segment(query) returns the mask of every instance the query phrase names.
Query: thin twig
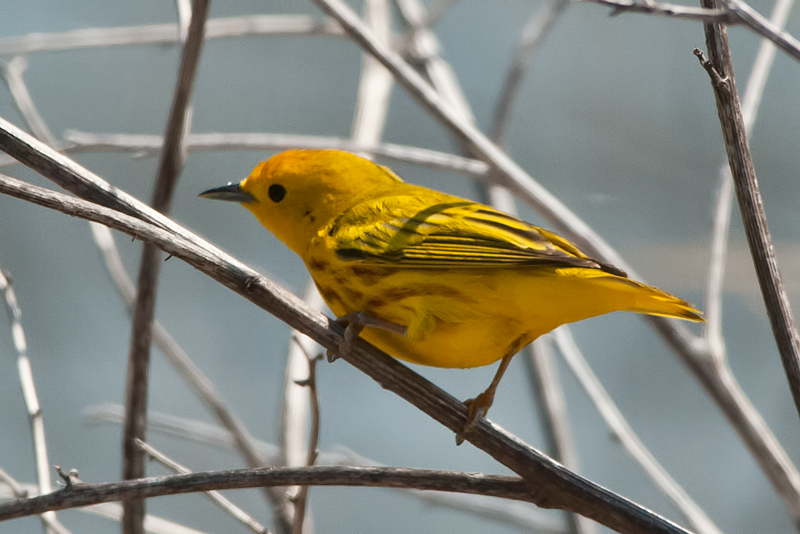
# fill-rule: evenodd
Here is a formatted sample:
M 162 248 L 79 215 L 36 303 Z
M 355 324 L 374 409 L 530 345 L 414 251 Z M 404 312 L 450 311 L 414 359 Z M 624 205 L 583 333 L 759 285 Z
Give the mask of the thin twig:
M 29 492 L 24 485 L 11 476 L 6 470 L 0 467 L 0 482 L 6 484 L 11 492 L 12 492 L 13 498 L 26 498 L 33 494 L 38 494 L 38 487 L 34 488 L 34 492 Z
M 557 367 L 548 337 L 541 337 L 526 349 L 523 360 L 528 371 L 529 381 L 533 390 L 547 445 L 547 451 L 557 460 L 576 472 L 580 471 L 577 452 L 570 428 L 564 393 L 557 371 Z M 596 532 L 595 524 L 579 515 L 567 514 L 566 518 L 570 532 L 587 534 Z
M 417 30 L 411 33 L 412 38 L 408 46 L 402 50 L 408 61 L 422 66 L 431 84 L 432 89 L 439 95 L 442 104 L 449 106 L 453 114 L 465 123 L 474 124 L 474 116 L 470 106 L 450 65 L 441 58 L 440 51 L 440 44 L 436 35 L 426 27 L 427 12 L 424 6 L 417 0 L 398 0 L 397 4 L 409 28 Z M 470 147 L 459 141 L 462 153 L 466 154 L 470 152 Z
M 320 409 L 316 378 L 316 366 L 322 356 L 311 356 L 306 354 L 308 365 L 308 377 L 298 385 L 307 388 L 310 400 L 310 407 L 311 429 L 305 462 L 305 466 L 313 466 L 317 459 L 320 428 L 321 424 Z M 299 489 L 295 503 L 295 511 L 292 528 L 292 534 L 302 534 L 304 530 L 304 525 L 309 486 L 303 485 Z
M 182 348 L 158 321 L 154 321 L 152 329 L 153 339 L 166 358 L 210 411 L 217 421 L 230 433 L 232 444 L 239 452 L 249 467 L 261 467 L 270 463 L 254 444 L 256 441 L 239 417 L 235 415 L 222 398 L 211 380 L 203 374 Z M 135 300 L 135 287 L 124 268 L 112 235 L 108 227 L 92 222 L 92 231 L 95 242 L 102 254 L 108 270 L 127 308 L 131 313 Z M 124 420 L 124 415 L 120 411 L 120 418 Z
M 702 53 L 695 48 L 695 52 L 711 79 L 729 162 L 744 225 L 759 282 L 778 348 L 796 407 L 800 414 L 800 341 L 789 302 L 781 282 L 771 238 L 751 156 L 734 76 L 730 49 L 725 28 L 714 24 L 705 24 L 706 38 L 710 59 L 706 60 Z M 715 0 L 702 0 L 705 7 L 716 7 Z M 800 516 L 795 515 L 795 521 L 800 520 Z
M 722 0 L 722 3 L 726 9 L 736 14 L 742 24 L 764 38 L 775 44 L 775 46 L 796 60 L 800 60 L 800 42 L 787 32 L 773 22 L 767 19 L 742 0 Z
M 452 494 L 434 493 L 412 490 L 398 490 L 403 492 L 410 497 L 430 505 L 452 509 L 486 519 L 503 523 L 528 531 L 541 532 L 545 534 L 565 534 L 565 530 L 559 521 L 532 506 L 481 496 L 471 496 Z M 150 411 L 148 418 L 148 429 L 153 433 L 159 433 L 227 450 L 234 447 L 233 438 L 230 433 L 219 427 L 195 420 Z M 344 447 L 338 447 L 331 451 L 319 451 L 317 465 L 376 466 L 386 466 Z M 88 407 L 84 412 L 88 423 L 97 424 L 105 422 L 119 424 L 123 422 L 124 410 L 121 405 L 106 404 Z M 276 464 L 279 453 L 278 446 L 256 440 L 254 445 L 272 464 Z
M 102 28 L 89 28 L 57 33 L 35 33 L 26 35 L 0 38 L 0 57 L 86 48 L 151 44 L 177 44 L 181 42 L 179 24 L 163 24 L 126 27 Z M 344 34 L 337 24 L 329 20 L 318 22 L 308 15 L 253 15 L 249 16 L 208 19 L 205 40 L 235 37 L 268 35 L 283 36 L 340 36 Z
M 126 386 L 126 422 L 123 429 L 123 464 L 122 475 L 123 479 L 141 478 L 145 472 L 143 453 L 136 446 L 136 439 L 144 441 L 146 437 L 146 419 L 148 378 L 152 333 L 151 326 L 153 321 L 161 260 L 160 250 L 153 245 L 145 244 L 142 251 L 137 282 L 137 295 L 133 313 Z M 154 209 L 163 213 L 168 213 L 177 179 L 185 159 L 183 143 L 191 118 L 190 101 L 203 41 L 204 28 L 208 13 L 209 0 L 193 0 L 192 15 L 182 52 L 180 68 L 164 136 L 164 143 L 151 202 Z M 124 515 L 121 528 L 124 534 L 139 534 L 143 532 L 144 501 L 123 501 Z
M 254 532 L 261 534 L 269 534 L 268 529 L 259 523 L 243 510 L 237 506 L 218 491 L 214 490 L 204 492 L 208 498 L 226 512 Z M 151 458 L 174 473 L 179 474 L 191 474 L 191 470 L 171 459 L 151 445 L 140 440 L 136 440 L 137 446 L 146 454 Z
M 400 41 L 395 48 L 405 53 L 410 47 L 419 47 L 418 38 L 418 33 L 431 30 L 445 13 L 450 9 L 456 0 L 438 0 L 427 9 L 421 9 L 421 4 L 414 5 L 404 0 L 399 0 L 398 5 L 408 25 L 406 33 L 401 37 Z M 415 13 L 419 13 L 424 16 L 415 16 Z
M 260 133 L 215 133 L 211 134 L 190 134 L 186 141 L 187 152 L 246 150 L 259 151 L 298 148 L 326 148 L 343 150 L 370 156 L 416 164 L 428 168 L 455 172 L 474 177 L 486 176 L 488 169 L 487 164 L 479 160 L 422 148 L 388 143 L 368 144 L 358 143 L 350 139 L 331 137 Z M 142 156 L 147 156 L 157 154 L 163 142 L 161 136 L 149 135 L 107 134 L 84 133 L 71 130 L 64 133 L 65 142 L 58 146 L 63 153 L 102 152 L 129 152 Z M 10 161 L 17 164 L 15 159 Z
M 697 532 L 708 534 L 721 534 L 721 532 L 711 520 L 676 481 L 668 473 L 643 444 L 630 426 L 587 363 L 570 332 L 569 328 L 561 327 L 553 331 L 552 335 L 564 359 L 589 396 L 616 440 L 620 442 L 627 452 L 643 469 L 657 487 L 672 500 Z
M 0 174 L 0 192 L 70 214 L 102 223 L 141 239 L 155 243 L 166 252 L 183 260 L 315 340 L 327 349 L 335 350 L 343 340 L 343 330 L 340 325 L 306 307 L 301 300 L 174 222 L 169 223 L 170 231 L 97 204 L 28 184 Z M 687 532 L 682 528 L 634 503 L 575 474 L 483 418 L 467 437 L 469 441 L 524 478 L 530 485 L 530 498 L 541 506 L 568 510 L 584 515 L 621 532 Z M 400 396 L 454 432 L 461 430 L 466 422 L 467 410 L 463 404 L 391 357 L 359 339 L 342 358 L 377 381 L 381 386 Z M 156 218 L 153 212 L 140 202 L 129 200 L 125 210 L 140 212 L 141 216 Z M 114 198 L 121 201 L 125 197 L 118 192 Z
M 57 140 L 36 108 L 31 96 L 23 79 L 23 74 L 27 67 L 27 58 L 20 56 L 16 56 L 10 61 L 3 64 L 3 75 L 15 105 L 20 112 L 34 136 L 51 146 L 55 146 Z
M 293 330 L 290 340 L 284 375 L 278 429 L 278 441 L 280 448 L 280 457 L 274 465 L 287 466 L 299 466 L 304 464 L 308 439 L 307 427 L 310 410 L 309 389 L 298 385 L 297 381 L 307 378 L 309 373 L 307 354 L 317 350 L 313 340 Z M 312 280 L 308 282 L 303 299 L 310 308 L 320 311 L 324 308 L 324 303 Z M 286 488 L 290 503 L 296 500 L 299 487 Z M 292 504 L 293 509 L 297 506 Z
M 16 295 L 7 275 L 0 268 L 0 290 L 3 294 L 5 305 L 10 317 L 12 339 L 17 355 L 17 365 L 21 390 L 29 418 L 31 431 L 39 495 L 53 492 L 51 480 L 50 463 L 48 457 L 43 416 L 36 391 L 31 363 L 27 353 L 27 344 L 21 320 L 22 314 Z M 57 519 L 55 512 L 48 512 L 40 515 L 40 519 L 47 532 L 56 532 L 60 534 L 70 533 Z
M 741 0 L 723 0 L 713 8 L 705 6 L 700 8 L 676 4 L 662 3 L 649 0 L 582 0 L 589 3 L 595 3 L 613 8 L 612 15 L 631 12 L 636 13 L 667 16 L 673 18 L 703 21 L 708 24 L 713 23 L 743 26 L 762 37 L 771 41 L 780 49 L 794 59 L 800 61 L 800 41 L 769 21 L 750 6 Z
M 357 103 L 351 129 L 351 142 L 356 145 L 371 146 L 379 146 L 384 130 L 393 80 L 391 75 L 371 54 L 363 54 L 357 99 Z M 380 41 L 387 45 L 391 40 L 391 28 L 390 9 L 388 0 L 366 0 L 365 5 L 365 16 L 367 23 Z M 362 156 L 369 157 L 369 153 L 361 153 Z

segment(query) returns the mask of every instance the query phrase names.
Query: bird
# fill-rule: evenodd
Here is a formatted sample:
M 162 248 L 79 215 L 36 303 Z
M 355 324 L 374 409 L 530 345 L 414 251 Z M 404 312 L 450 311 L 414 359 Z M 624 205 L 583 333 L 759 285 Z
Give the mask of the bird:
M 246 179 L 202 192 L 200 197 L 241 203 L 260 223 L 302 259 L 325 302 L 346 330 L 339 353 L 348 351 L 358 336 L 394 357 L 417 364 L 447 368 L 472 368 L 501 362 L 487 390 L 467 401 L 467 422 L 455 438 L 459 445 L 487 414 L 500 381 L 514 355 L 538 337 L 560 326 L 618 310 L 702 322 L 702 313 L 683 300 L 657 288 L 628 278 L 624 271 L 604 261 L 592 259 L 563 237 L 484 204 L 402 181 L 391 169 L 348 152 L 316 149 L 284 151 L 257 165 Z

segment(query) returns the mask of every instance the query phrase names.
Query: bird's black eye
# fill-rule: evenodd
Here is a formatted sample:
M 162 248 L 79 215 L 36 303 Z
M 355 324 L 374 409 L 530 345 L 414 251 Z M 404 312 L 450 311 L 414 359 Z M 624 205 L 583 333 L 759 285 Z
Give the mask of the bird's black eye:
M 286 194 L 286 190 L 284 186 L 277 184 L 272 184 L 268 189 L 268 195 L 271 200 L 276 203 L 282 201 Z

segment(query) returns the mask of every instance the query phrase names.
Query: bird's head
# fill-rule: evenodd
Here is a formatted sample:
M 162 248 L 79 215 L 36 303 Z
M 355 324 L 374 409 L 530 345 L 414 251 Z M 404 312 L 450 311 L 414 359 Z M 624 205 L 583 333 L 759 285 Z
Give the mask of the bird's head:
M 401 180 L 390 170 L 353 154 L 334 150 L 292 150 L 278 154 L 256 166 L 247 178 L 238 183 L 233 183 L 203 192 L 200 197 L 239 202 L 254 214 L 262 224 L 291 249 L 302 256 L 310 241 L 325 227 L 350 207 L 365 199 L 376 196 Z

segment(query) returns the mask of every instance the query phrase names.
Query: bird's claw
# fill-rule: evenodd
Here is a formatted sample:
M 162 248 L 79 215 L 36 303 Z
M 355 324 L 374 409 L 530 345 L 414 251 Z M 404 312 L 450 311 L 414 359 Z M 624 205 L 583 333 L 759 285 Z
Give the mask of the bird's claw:
M 365 326 L 361 313 L 351 313 L 336 319 L 336 323 L 344 327 L 343 341 L 339 344 L 338 351 L 327 350 L 326 355 L 328 362 L 332 362 L 339 358 L 342 354 L 345 354 L 351 351 L 356 339 Z
M 495 392 L 486 390 L 475 398 L 466 400 L 464 403 L 468 409 L 467 421 L 463 428 L 456 435 L 456 444 L 459 445 L 464 441 L 467 435 L 475 430 L 479 421 L 486 416 L 493 402 Z

